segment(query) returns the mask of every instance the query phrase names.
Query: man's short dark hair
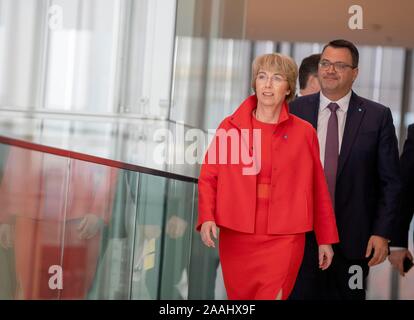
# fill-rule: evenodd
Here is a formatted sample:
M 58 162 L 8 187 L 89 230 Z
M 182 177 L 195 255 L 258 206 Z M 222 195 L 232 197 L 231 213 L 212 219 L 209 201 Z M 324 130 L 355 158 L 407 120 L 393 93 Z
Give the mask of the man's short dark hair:
M 354 68 L 358 67 L 359 59 L 359 54 L 358 50 L 355 45 L 351 42 L 346 40 L 340 39 L 336 40 L 334 40 L 325 45 L 322 51 L 323 52 L 329 45 L 329 47 L 338 48 L 345 48 L 349 50 L 351 54 L 352 58 L 352 64 Z
M 318 65 L 320 60 L 321 54 L 313 54 L 303 59 L 299 68 L 299 85 L 302 90 L 306 88 L 306 85 L 310 76 L 312 75 L 316 75 L 318 71 Z

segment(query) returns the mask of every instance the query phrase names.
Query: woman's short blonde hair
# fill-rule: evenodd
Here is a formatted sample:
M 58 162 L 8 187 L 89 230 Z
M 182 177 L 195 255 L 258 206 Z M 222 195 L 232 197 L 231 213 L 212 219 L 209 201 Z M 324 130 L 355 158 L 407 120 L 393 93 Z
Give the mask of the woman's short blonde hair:
M 298 73 L 298 69 L 297 65 L 294 60 L 290 57 L 282 54 L 276 53 L 272 53 L 270 54 L 266 54 L 256 57 L 252 64 L 252 77 L 251 84 L 252 88 L 256 93 L 256 79 L 259 71 L 262 70 L 277 73 L 282 75 L 286 77 L 289 87 L 290 93 L 286 97 L 287 102 L 290 102 L 296 94 L 296 84 Z

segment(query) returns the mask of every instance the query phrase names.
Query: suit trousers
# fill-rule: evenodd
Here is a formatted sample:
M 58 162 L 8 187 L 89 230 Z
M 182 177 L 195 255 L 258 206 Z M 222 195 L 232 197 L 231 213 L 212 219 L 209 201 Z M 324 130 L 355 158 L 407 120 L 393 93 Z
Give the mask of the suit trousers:
M 306 235 L 305 255 L 296 281 L 295 286 L 289 299 L 292 300 L 365 300 L 366 296 L 366 287 L 369 270 L 368 264 L 369 258 L 365 259 L 350 259 L 344 256 L 339 245 L 333 245 L 334 255 L 331 266 L 326 270 L 322 271 L 318 266 L 318 247 L 315 237 L 314 232 L 308 232 Z

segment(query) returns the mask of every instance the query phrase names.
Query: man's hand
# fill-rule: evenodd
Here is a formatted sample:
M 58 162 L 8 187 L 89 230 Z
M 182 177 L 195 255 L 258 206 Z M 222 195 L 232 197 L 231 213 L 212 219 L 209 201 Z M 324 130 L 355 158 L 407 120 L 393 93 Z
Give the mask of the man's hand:
M 99 231 L 103 225 L 103 220 L 99 217 L 94 214 L 86 214 L 79 224 L 77 229 L 78 233 L 80 239 L 90 239 L 96 235 Z
M 331 245 L 319 245 L 319 268 L 323 270 L 325 270 L 331 265 L 334 254 L 333 250 Z
M 374 250 L 374 254 L 373 256 L 368 263 L 368 266 L 371 267 L 378 264 L 382 263 L 386 258 L 388 254 L 388 240 L 380 236 L 372 235 L 369 240 L 366 252 L 366 256 L 364 257 L 368 258 L 371 254 L 373 249 Z
M 176 215 L 173 215 L 168 221 L 166 225 L 166 232 L 172 239 L 176 239 L 181 237 L 183 236 L 188 224 L 185 220 L 181 218 Z
M 201 228 L 201 232 L 200 232 L 203 243 L 208 247 L 212 247 L 215 248 L 215 244 L 211 237 L 211 232 L 216 240 L 217 238 L 217 227 L 214 221 L 207 221 L 202 224 Z
M 392 250 L 389 257 L 388 258 L 393 267 L 395 267 L 399 272 L 401 276 L 405 275 L 403 267 L 403 263 L 406 257 L 408 257 L 412 262 L 413 258 L 413 257 L 411 253 L 410 253 L 408 249 L 395 249 L 397 250 Z

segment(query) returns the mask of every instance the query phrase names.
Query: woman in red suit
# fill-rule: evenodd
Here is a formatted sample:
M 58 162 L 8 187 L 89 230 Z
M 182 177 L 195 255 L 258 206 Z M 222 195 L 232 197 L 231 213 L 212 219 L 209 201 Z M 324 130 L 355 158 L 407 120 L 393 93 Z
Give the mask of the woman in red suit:
M 289 113 L 287 102 L 294 98 L 297 75 L 297 66 L 291 58 L 277 53 L 258 56 L 252 65 L 252 87 L 255 94 L 247 98 L 232 115 L 222 121 L 206 154 L 199 178 L 199 213 L 197 227 L 206 246 L 215 247 L 213 237 L 217 238 L 217 227 L 220 227 L 219 242 L 219 252 L 228 299 L 287 299 L 292 289 L 304 254 L 305 233 L 314 229 L 319 246 L 319 267 L 323 270 L 328 269 L 333 257 L 332 243 L 339 242 L 334 214 L 319 156 L 319 147 L 316 133 L 310 124 Z

